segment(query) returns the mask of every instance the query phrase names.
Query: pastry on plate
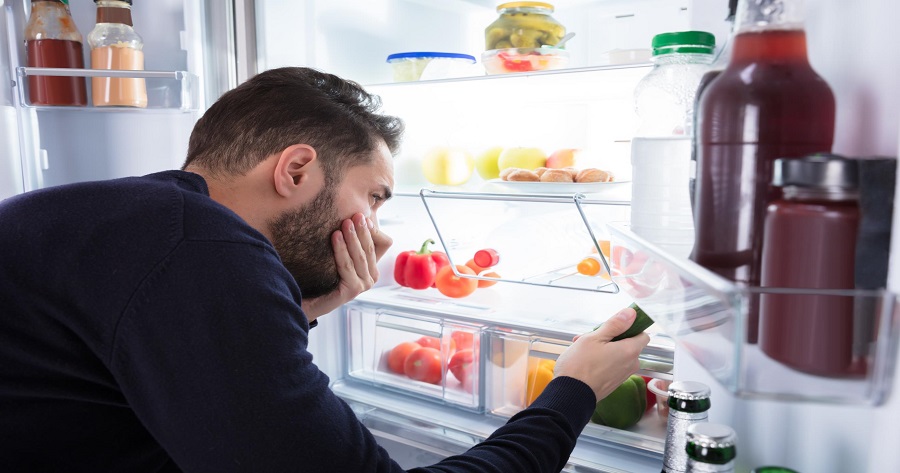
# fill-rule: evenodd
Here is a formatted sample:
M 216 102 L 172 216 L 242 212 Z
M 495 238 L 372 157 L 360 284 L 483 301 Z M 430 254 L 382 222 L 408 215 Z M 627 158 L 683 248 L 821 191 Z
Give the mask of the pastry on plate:
M 606 171 L 594 168 L 585 168 L 578 172 L 575 178 L 575 182 L 580 183 L 610 182 L 612 177 L 610 173 Z
M 542 182 L 570 183 L 574 182 L 571 174 L 567 171 L 563 169 L 548 169 L 541 175 L 540 180 Z
M 508 174 L 506 181 L 525 182 L 538 182 L 541 180 L 536 173 L 532 171 L 523 169 L 518 169 Z

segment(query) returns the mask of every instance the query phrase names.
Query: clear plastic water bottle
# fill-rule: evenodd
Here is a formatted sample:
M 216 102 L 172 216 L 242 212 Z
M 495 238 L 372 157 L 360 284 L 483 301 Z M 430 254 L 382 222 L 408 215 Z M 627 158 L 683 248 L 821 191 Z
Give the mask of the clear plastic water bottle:
M 639 118 L 639 126 L 632 143 L 632 204 L 631 227 L 636 234 L 677 256 L 689 257 L 694 240 L 694 230 L 688 183 L 691 155 L 691 143 L 695 94 L 702 78 L 714 58 L 715 38 L 711 33 L 700 31 L 686 31 L 659 34 L 652 39 L 654 68 L 640 81 L 634 92 L 635 110 Z

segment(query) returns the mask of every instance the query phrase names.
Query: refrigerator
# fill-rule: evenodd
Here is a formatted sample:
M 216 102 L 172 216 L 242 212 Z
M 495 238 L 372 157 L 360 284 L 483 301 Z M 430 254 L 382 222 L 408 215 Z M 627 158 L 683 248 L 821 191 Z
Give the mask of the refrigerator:
M 148 109 L 32 106 L 23 87 L 29 74 L 42 72 L 25 68 L 22 33 L 31 4 L 26 0 L 0 0 L 0 70 L 5 77 L 0 90 L 0 198 L 51 185 L 140 174 L 181 167 L 193 123 L 218 96 L 259 71 L 282 66 L 311 66 L 358 82 L 381 98 L 385 112 L 403 117 L 408 130 L 395 162 L 395 197 L 378 212 L 379 227 L 394 238 L 393 248 L 379 261 L 380 279 L 374 288 L 320 320 L 309 340 L 316 364 L 331 378 L 333 390 L 348 403 L 381 444 L 405 469 L 429 464 L 472 447 L 529 403 L 541 364 L 556 359 L 577 334 L 587 332 L 636 299 L 658 314 L 638 373 L 655 379 L 700 381 L 712 387 L 710 421 L 728 424 L 738 432 L 737 472 L 772 463 L 805 472 L 900 471 L 900 378 L 897 374 L 898 308 L 893 295 L 900 291 L 900 216 L 895 205 L 890 275 L 886 290 L 864 295 L 874 302 L 878 330 L 868 377 L 854 380 L 817 379 L 773 366 L 738 339 L 746 292 L 630 233 L 630 143 L 637 125 L 632 99 L 634 87 L 647 72 L 650 38 L 659 32 L 698 29 L 714 33 L 720 46 L 729 34 L 726 0 L 559 0 L 553 16 L 575 35 L 567 44 L 568 62 L 561 70 L 486 76 L 483 69 L 484 30 L 497 16 L 495 0 L 203 0 L 136 1 L 133 10 L 135 29 L 144 37 L 149 101 Z M 837 116 L 834 152 L 857 157 L 896 157 L 900 140 L 900 55 L 890 49 L 893 23 L 900 7 L 890 0 L 870 0 L 850 7 L 837 0 L 806 0 L 810 61 L 836 93 Z M 580 164 L 611 170 L 618 181 L 601 187 L 541 189 L 473 177 L 459 186 L 432 185 L 423 175 L 422 158 L 435 150 L 457 149 L 475 157 L 493 147 L 534 147 L 544 150 L 581 149 Z M 564 470 L 570 472 L 659 472 L 662 462 L 667 421 L 660 407 L 651 405 L 636 426 L 621 430 L 590 422 Z M 481 248 L 498 250 L 500 282 L 462 298 L 448 298 L 435 289 L 415 290 L 397 285 L 392 274 L 398 253 L 419 248 L 428 238 L 456 264 L 463 265 Z M 387 55 L 415 50 L 470 54 L 477 62 L 429 80 L 395 83 Z M 417 381 L 388 369 L 389 354 L 397 344 L 427 336 L 441 340 L 442 376 L 436 384 Z M 585 277 L 574 270 L 578 260 L 604 252 L 603 241 L 617 251 L 646 254 L 654 271 L 628 272 L 615 257 L 597 258 L 605 264 L 597 277 Z M 449 370 L 456 340 L 470 340 L 474 369 L 464 381 Z M 69 7 L 83 36 L 93 27 L 93 2 L 74 0 Z M 712 330 L 685 322 L 698 313 Z M 650 277 L 655 293 L 639 292 Z M 87 80 L 96 71 L 78 71 Z

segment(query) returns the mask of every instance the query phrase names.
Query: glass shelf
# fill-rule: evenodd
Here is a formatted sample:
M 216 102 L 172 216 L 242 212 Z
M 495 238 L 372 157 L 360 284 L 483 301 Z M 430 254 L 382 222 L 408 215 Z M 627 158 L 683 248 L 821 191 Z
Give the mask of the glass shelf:
M 626 224 L 612 223 L 608 225 L 611 239 L 611 267 L 613 280 L 669 335 L 729 391 L 743 397 L 845 404 L 881 405 L 889 394 L 896 346 L 895 295 L 884 291 L 792 289 L 737 286 L 691 261 L 672 256 L 633 233 Z M 758 345 L 745 342 L 747 313 L 750 300 L 755 297 L 776 299 L 807 297 L 825 304 L 846 303 L 857 309 L 853 311 L 854 324 L 870 328 L 853 334 L 857 343 L 853 350 L 855 372 L 839 378 L 814 375 L 799 371 L 769 357 Z
M 602 223 L 610 218 L 602 212 L 612 207 L 625 208 L 628 202 L 587 199 L 583 194 L 512 194 L 469 192 L 449 192 L 424 189 L 419 193 L 441 245 L 447 254 L 455 274 L 464 278 L 618 294 L 619 289 L 609 276 L 609 266 L 600 242 L 606 239 Z M 500 253 L 500 263 L 489 270 L 500 275 L 496 277 L 461 274 L 454 265 L 465 265 L 477 251 L 484 248 L 492 248 Z M 601 266 L 598 274 L 591 276 L 580 274 L 575 268 L 584 258 L 594 258 Z M 455 201 L 445 206 L 447 199 Z
M 26 108 L 42 111 L 54 111 L 107 112 L 154 113 L 184 113 L 198 110 L 199 105 L 196 76 L 186 71 L 143 71 L 55 68 L 18 67 L 16 70 L 19 102 Z M 106 107 L 84 106 L 66 106 L 32 105 L 29 98 L 27 78 L 35 76 L 84 77 L 141 78 L 146 80 L 148 103 L 146 108 L 111 106 Z M 88 97 L 91 98 L 90 81 L 88 81 Z

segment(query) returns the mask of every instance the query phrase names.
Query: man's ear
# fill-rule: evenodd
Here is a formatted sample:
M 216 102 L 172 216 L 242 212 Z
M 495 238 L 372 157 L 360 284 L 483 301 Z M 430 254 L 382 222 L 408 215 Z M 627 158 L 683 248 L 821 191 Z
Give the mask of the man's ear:
M 278 156 L 274 171 L 273 179 L 275 191 L 280 195 L 284 197 L 289 197 L 296 193 L 310 178 L 310 171 L 312 167 L 312 163 L 316 160 L 317 156 L 315 149 L 308 145 L 304 144 L 296 144 L 284 149 Z

